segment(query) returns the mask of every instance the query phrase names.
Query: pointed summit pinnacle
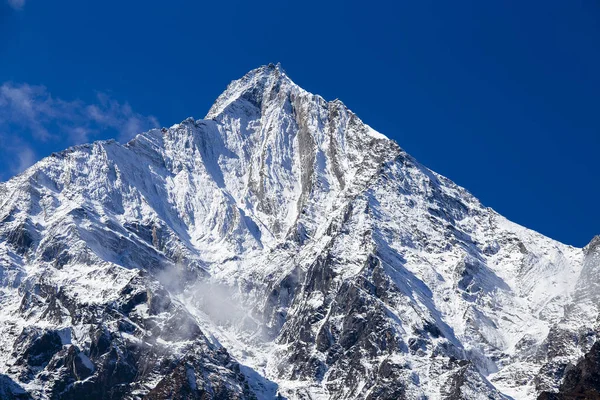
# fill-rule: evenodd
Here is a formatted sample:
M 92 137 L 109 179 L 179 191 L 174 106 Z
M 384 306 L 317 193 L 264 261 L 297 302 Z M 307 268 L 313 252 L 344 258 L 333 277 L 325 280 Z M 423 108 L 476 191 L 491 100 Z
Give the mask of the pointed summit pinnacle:
M 280 63 L 275 64 L 271 63 L 252 70 L 247 73 L 241 78 L 230 83 L 227 88 L 217 99 L 205 117 L 207 119 L 213 119 L 233 103 L 240 99 L 248 102 L 256 106 L 260 105 L 264 95 L 274 88 L 280 89 L 284 87 L 288 90 L 295 88 L 299 89 L 297 85 L 293 83 L 282 68 Z
M 286 73 L 282 66 L 280 62 L 275 63 L 277 64 L 269 63 L 267 66 L 267 68 L 278 72 L 282 74 L 286 74 Z

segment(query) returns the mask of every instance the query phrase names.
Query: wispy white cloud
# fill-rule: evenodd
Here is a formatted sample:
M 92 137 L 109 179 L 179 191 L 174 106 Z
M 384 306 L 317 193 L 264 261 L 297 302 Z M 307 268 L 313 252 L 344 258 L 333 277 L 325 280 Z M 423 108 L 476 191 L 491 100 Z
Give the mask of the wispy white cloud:
M 106 93 L 97 93 L 93 102 L 86 103 L 80 100 L 65 100 L 53 97 L 46 87 L 26 84 L 3 83 L 0 87 L 0 141 L 4 157 L 13 157 L 11 164 L 19 167 L 19 172 L 35 161 L 35 148 L 52 144 L 70 145 L 88 142 L 99 137 L 116 136 L 119 141 L 126 142 L 135 135 L 151 128 L 159 127 L 157 118 L 136 113 L 127 102 L 119 102 Z M 16 147 L 19 151 L 6 151 L 10 147 Z
M 151 127 L 159 127 L 158 120 L 153 116 L 143 116 L 134 112 L 128 103 L 123 104 L 113 99 L 105 93 L 98 93 L 97 96 L 98 103 L 85 106 L 85 116 L 99 125 L 111 128 L 119 131 L 120 135 L 119 139 L 123 141 L 131 139 L 134 135 L 143 131 Z
M 45 88 L 37 86 L 32 86 L 25 84 L 17 86 L 5 83 L 0 88 L 0 123 L 16 122 L 23 126 L 27 127 L 36 138 L 43 140 L 49 139 L 50 135 L 43 125 L 44 121 L 55 117 L 52 105 L 52 98 L 46 94 Z
M 16 173 L 20 172 L 33 165 L 37 158 L 35 152 L 31 148 L 27 146 L 23 146 L 16 152 L 17 164 L 13 167 L 12 172 Z
M 37 161 L 38 157 L 33 148 L 17 136 L 12 137 L 8 135 L 0 133 L 0 180 L 5 179 L 12 175 L 20 173 L 32 165 Z
M 109 129 L 118 132 L 118 139 L 124 141 L 131 139 L 134 135 L 150 128 L 159 126 L 156 118 L 152 116 L 145 116 L 135 112 L 128 103 L 121 103 L 104 93 L 97 93 L 95 103 L 87 104 L 79 100 L 67 101 L 52 96 L 44 86 L 34 86 L 26 84 L 3 83 L 0 87 L 0 124 L 11 124 L 28 130 L 38 140 L 46 141 L 58 138 L 65 133 L 69 135 L 71 144 L 80 143 L 92 139 L 100 133 Z
M 23 8 L 25 4 L 25 0 L 7 0 L 8 5 L 12 7 L 14 9 L 19 10 L 23 9 Z

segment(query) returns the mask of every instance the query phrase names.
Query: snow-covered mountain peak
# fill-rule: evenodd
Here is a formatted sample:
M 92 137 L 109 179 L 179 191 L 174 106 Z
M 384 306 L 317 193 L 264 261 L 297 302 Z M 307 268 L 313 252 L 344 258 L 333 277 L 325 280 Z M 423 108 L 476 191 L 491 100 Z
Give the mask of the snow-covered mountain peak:
M 329 102 L 298 87 L 277 64 L 257 68 L 229 85 L 203 120 L 190 118 L 172 126 L 143 133 L 123 146 L 111 140 L 77 146 L 52 155 L 0 187 L 0 347 L 12 350 L 0 353 L 0 397 L 14 398 L 25 389 L 37 399 L 87 397 L 97 399 L 194 397 L 273 400 L 278 392 L 289 399 L 508 399 L 534 399 L 539 391 L 556 391 L 567 366 L 589 350 L 596 337 L 600 274 L 600 239 L 595 238 L 584 250 L 564 245 L 509 221 L 483 205 L 465 189 L 418 163 L 395 143 L 366 125 L 339 100 Z
M 333 207 L 339 196 L 351 195 L 363 185 L 379 167 L 380 162 L 393 158 L 400 150 L 397 145 L 365 124 L 339 101 L 329 102 L 300 88 L 288 77 L 279 65 L 270 64 L 251 71 L 241 78 L 231 83 L 211 108 L 206 119 L 179 124 L 164 132 L 163 139 L 166 147 L 177 147 L 173 140 L 195 143 L 204 166 L 210 166 L 211 176 L 217 177 L 218 185 L 259 227 L 262 242 L 291 235 L 301 239 L 314 230 L 319 223 L 314 218 L 320 219 L 328 213 L 319 212 L 317 216 L 311 211 L 313 207 Z
M 281 67 L 280 64 L 269 64 L 250 71 L 241 78 L 230 83 L 227 88 L 217 99 L 207 114 L 205 118 L 211 120 L 223 112 L 234 102 L 248 102 L 248 106 L 253 106 L 260 109 L 264 101 L 268 101 L 280 91 L 284 94 L 287 94 L 294 90 L 301 90 L 298 86 L 294 84 Z

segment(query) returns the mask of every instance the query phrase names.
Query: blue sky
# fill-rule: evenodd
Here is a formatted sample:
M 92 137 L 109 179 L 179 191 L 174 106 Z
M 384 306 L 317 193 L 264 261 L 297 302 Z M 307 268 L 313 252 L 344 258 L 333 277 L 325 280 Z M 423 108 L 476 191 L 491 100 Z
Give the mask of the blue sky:
M 229 82 L 253 68 L 271 62 L 281 62 L 288 75 L 301 86 L 330 100 L 340 98 L 367 123 L 396 141 L 420 161 L 468 189 L 488 205 L 513 220 L 569 244 L 584 246 L 600 229 L 600 195 L 598 154 L 600 145 L 600 4 L 596 1 L 357 1 L 231 1 L 227 2 L 161 1 L 0 0 L 0 95 L 0 181 L 6 179 L 42 157 L 73 144 L 112 137 L 125 140 L 136 132 L 154 126 L 169 126 L 189 116 L 201 118 Z

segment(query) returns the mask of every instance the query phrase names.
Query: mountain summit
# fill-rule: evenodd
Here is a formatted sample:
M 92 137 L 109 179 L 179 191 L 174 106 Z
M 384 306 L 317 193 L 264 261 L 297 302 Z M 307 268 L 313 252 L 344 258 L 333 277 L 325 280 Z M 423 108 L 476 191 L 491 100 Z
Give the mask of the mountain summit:
M 124 146 L 112 140 L 77 146 L 52 155 L 0 186 L 0 354 L 0 398 L 11 399 L 531 399 L 581 387 L 573 370 L 590 368 L 596 349 L 600 262 L 597 239 L 583 249 L 564 245 L 506 220 L 462 188 L 418 163 L 393 141 L 369 127 L 339 101 L 329 102 L 298 87 L 277 64 L 257 68 L 229 85 L 202 120 L 186 119 L 183 123 L 142 133 Z

